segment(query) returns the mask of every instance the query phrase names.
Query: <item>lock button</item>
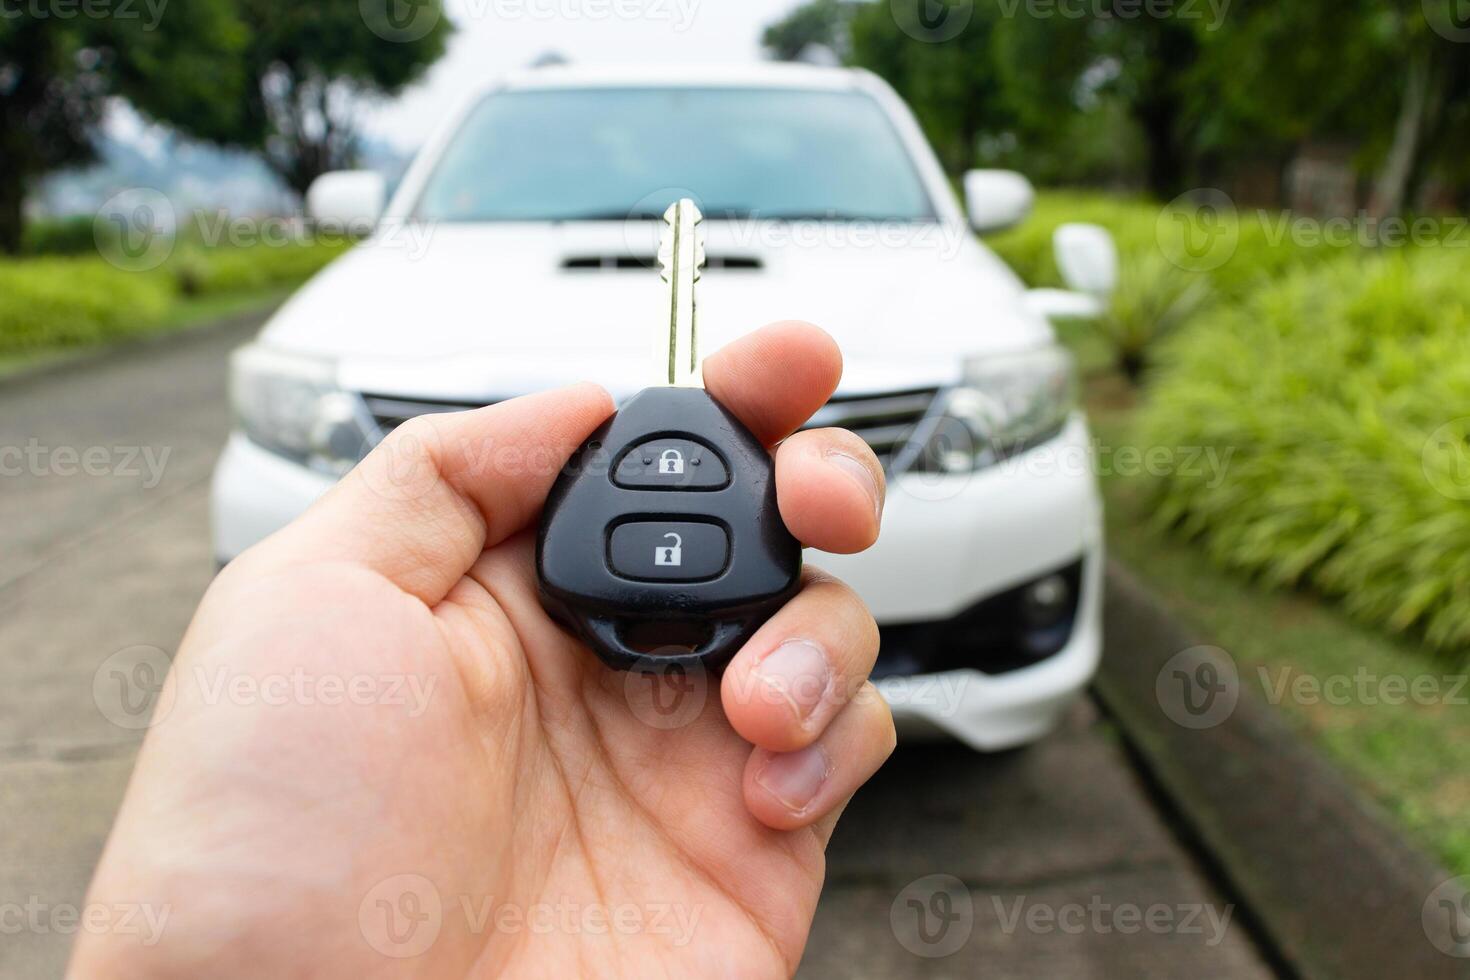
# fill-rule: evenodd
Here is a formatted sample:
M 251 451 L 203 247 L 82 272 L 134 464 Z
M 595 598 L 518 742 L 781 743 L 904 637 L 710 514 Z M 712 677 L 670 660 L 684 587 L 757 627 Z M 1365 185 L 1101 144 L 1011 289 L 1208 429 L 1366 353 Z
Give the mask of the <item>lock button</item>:
M 702 443 L 688 438 L 672 437 L 647 441 L 631 449 L 622 456 L 612 475 L 613 481 L 617 486 L 630 489 L 715 490 L 724 488 L 729 482 L 728 470 L 719 455 Z
M 661 581 L 698 581 L 714 578 L 726 568 L 729 556 L 729 542 L 725 529 L 713 524 L 682 522 L 649 521 L 620 524 L 612 530 L 609 548 L 609 563 L 613 572 L 624 578 Z

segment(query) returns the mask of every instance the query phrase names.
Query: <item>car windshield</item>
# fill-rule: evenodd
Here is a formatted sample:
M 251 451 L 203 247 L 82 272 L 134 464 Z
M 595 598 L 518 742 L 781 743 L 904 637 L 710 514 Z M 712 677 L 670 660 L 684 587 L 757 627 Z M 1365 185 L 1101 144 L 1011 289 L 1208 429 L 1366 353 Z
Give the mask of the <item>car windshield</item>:
M 559 89 L 510 92 L 488 96 L 472 110 L 434 169 L 416 204 L 417 219 L 448 222 L 617 220 L 658 216 L 677 197 L 694 196 L 710 218 L 932 221 L 936 214 L 905 148 L 878 102 L 863 93 L 770 89 Z

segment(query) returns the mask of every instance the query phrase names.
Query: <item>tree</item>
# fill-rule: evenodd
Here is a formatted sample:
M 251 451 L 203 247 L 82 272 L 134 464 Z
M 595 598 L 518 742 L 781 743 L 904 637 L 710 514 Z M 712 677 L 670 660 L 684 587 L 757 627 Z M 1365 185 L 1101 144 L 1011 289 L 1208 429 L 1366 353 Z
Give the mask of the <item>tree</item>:
M 397 94 L 442 55 L 450 28 L 438 0 L 381 0 L 377 3 L 360 0 L 236 0 L 241 16 L 252 28 L 241 57 L 247 82 L 243 126 L 224 141 L 260 151 L 273 171 L 292 189 L 302 195 L 320 173 L 352 165 L 357 151 L 357 133 L 353 116 L 363 97 Z
M 1193 98 L 1202 80 L 1197 75 L 1198 41 L 1193 20 L 1153 15 L 1117 0 L 1074 6 L 1065 16 L 1060 6 L 1048 16 L 1029 15 L 1006 17 L 998 29 L 994 51 L 1009 99 L 1029 139 L 1045 141 L 1065 128 L 1066 120 L 1097 105 L 1118 105 L 1141 137 L 1143 149 L 1143 183 L 1157 196 L 1168 200 L 1190 186 L 1197 173 L 1199 136 L 1204 117 Z
M 992 49 L 999 10 L 994 4 L 975 4 L 963 24 L 929 27 L 926 17 L 931 0 L 899 0 L 861 6 L 852 19 L 852 61 L 884 77 L 909 102 L 948 171 L 956 174 L 976 165 L 982 135 L 1004 133 L 1016 121 L 1002 90 L 1002 81 Z
M 94 137 L 110 97 L 124 96 L 150 117 L 193 131 L 220 134 L 230 130 L 240 99 L 240 76 L 231 69 L 245 33 L 224 0 L 193 0 L 188 4 L 166 8 L 152 21 L 141 8 L 120 8 L 104 19 L 86 15 L 63 18 L 43 7 L 29 5 L 0 17 L 0 252 L 15 253 L 21 242 L 24 198 L 41 176 L 54 169 L 89 162 L 95 153 Z
M 826 47 L 845 59 L 850 49 L 848 27 L 853 11 L 852 0 L 811 0 L 797 8 L 781 20 L 766 27 L 762 36 L 762 45 L 776 60 L 795 61 L 811 46 Z
M 1434 170 L 1463 181 L 1463 124 L 1470 106 L 1470 26 L 1450 20 L 1449 0 L 1434 0 L 1406 5 L 1396 0 L 1298 0 L 1290 5 L 1261 0 L 1242 0 L 1218 33 L 1201 36 L 1207 73 L 1234 82 L 1220 87 L 1215 113 L 1224 143 L 1269 142 L 1292 148 L 1305 138 L 1346 137 L 1360 144 L 1360 167 L 1376 174 L 1369 210 L 1377 218 L 1395 215 L 1414 204 L 1424 180 Z

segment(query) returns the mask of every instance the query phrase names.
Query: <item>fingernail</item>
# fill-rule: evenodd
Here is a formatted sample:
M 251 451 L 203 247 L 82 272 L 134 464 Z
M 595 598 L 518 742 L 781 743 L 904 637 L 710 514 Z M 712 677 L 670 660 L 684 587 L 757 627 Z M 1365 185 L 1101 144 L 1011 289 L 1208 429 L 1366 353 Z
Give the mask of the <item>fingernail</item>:
M 877 484 L 870 468 L 850 454 L 837 450 L 829 450 L 824 454 L 827 460 L 855 478 L 868 493 L 873 503 L 875 516 L 881 518 L 882 502 Z
M 756 666 L 755 673 L 758 679 L 789 703 L 799 723 L 804 724 L 825 698 L 831 679 L 830 667 L 825 652 L 816 644 L 806 640 L 787 640 L 769 654 Z
M 802 750 L 772 756 L 757 774 L 757 783 L 793 813 L 799 814 L 808 809 L 832 772 L 831 764 L 822 748 L 815 744 Z

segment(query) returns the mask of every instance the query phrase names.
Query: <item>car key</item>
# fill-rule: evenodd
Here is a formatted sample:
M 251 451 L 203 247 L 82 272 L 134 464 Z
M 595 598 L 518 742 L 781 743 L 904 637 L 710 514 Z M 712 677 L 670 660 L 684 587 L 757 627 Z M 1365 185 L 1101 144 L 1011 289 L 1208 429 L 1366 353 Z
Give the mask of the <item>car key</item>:
M 551 490 L 540 523 L 536 552 L 539 591 L 545 608 L 613 668 L 651 672 L 723 668 L 760 625 L 797 591 L 801 568 L 801 548 L 778 514 L 773 460 L 760 441 L 704 389 L 697 349 L 696 285 L 704 259 L 700 213 L 692 201 L 683 198 L 666 211 L 659 260 L 667 291 L 668 322 L 662 322 L 657 347 L 658 383 L 630 399 L 580 447 Z

